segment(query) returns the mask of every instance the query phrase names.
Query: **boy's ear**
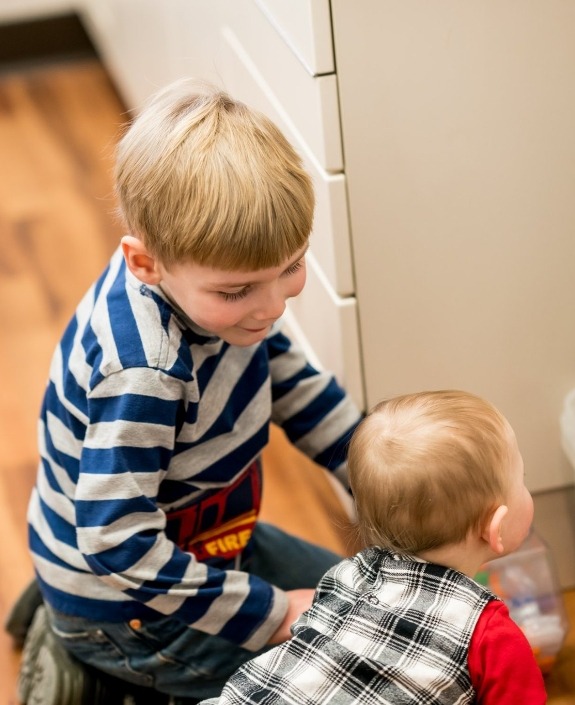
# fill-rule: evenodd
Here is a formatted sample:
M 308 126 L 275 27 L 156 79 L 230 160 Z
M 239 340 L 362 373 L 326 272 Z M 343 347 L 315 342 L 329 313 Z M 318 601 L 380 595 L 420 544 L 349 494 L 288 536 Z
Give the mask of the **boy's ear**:
M 130 235 L 122 236 L 121 245 L 125 260 L 129 269 L 135 277 L 145 284 L 154 285 L 158 284 L 161 280 L 161 275 L 157 260 L 150 254 L 142 241 L 137 237 Z
M 481 537 L 487 542 L 490 548 L 495 554 L 499 555 L 503 554 L 505 549 L 502 538 L 502 526 L 504 518 L 508 511 L 508 507 L 504 505 L 500 505 L 493 513 L 488 521 Z

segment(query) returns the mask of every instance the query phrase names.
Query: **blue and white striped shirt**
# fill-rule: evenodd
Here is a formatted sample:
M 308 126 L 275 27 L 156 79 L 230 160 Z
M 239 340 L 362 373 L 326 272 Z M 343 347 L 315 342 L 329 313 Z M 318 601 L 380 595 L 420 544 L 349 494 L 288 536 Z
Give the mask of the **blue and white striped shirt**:
M 144 285 L 129 272 L 118 249 L 105 272 L 83 298 L 54 355 L 39 424 L 40 469 L 29 507 L 30 545 L 37 574 L 46 600 L 60 611 L 97 620 L 117 621 L 160 614 L 176 616 L 195 628 L 255 650 L 263 646 L 282 620 L 287 602 L 282 592 L 259 578 L 231 568 L 232 558 L 248 542 L 260 501 L 259 455 L 267 442 L 270 420 L 280 425 L 294 444 L 317 462 L 345 477 L 345 445 L 359 418 L 358 411 L 331 375 L 314 370 L 277 325 L 263 342 L 249 347 L 233 347 L 196 326 L 155 287 Z

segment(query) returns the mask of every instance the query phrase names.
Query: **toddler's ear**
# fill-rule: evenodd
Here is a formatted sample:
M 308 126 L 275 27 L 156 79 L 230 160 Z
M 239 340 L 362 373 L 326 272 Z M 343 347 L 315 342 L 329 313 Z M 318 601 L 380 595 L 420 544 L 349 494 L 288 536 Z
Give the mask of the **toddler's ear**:
M 504 518 L 508 511 L 508 507 L 504 505 L 500 505 L 493 513 L 488 521 L 483 533 L 482 537 L 488 544 L 491 550 L 497 555 L 503 554 L 505 549 L 503 544 L 502 535 L 502 526 Z
M 154 285 L 158 284 L 161 280 L 158 264 L 155 258 L 149 253 L 144 244 L 139 238 L 131 235 L 122 236 L 121 243 L 122 249 L 127 266 L 134 276 L 145 284 Z

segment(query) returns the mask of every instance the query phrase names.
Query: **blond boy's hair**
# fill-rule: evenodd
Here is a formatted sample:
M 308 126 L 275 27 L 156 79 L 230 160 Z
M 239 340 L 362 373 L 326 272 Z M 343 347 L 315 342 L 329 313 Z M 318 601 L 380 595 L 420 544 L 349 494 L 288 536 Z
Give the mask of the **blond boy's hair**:
M 404 395 L 379 403 L 360 424 L 351 440 L 348 458 L 350 483 L 357 509 L 360 535 L 365 545 L 378 545 L 402 553 L 414 554 L 464 540 L 471 530 L 482 528 L 491 511 L 504 502 L 509 476 L 511 428 L 505 418 L 493 405 L 475 395 L 454 390 L 445 390 Z
M 306 245 L 313 222 L 314 197 L 311 179 L 302 166 L 301 158 L 272 121 L 208 83 L 187 79 L 172 84 L 155 95 L 129 128 L 118 144 L 115 177 L 120 210 L 128 227 L 165 266 L 188 261 L 221 269 L 249 271 L 278 266 Z

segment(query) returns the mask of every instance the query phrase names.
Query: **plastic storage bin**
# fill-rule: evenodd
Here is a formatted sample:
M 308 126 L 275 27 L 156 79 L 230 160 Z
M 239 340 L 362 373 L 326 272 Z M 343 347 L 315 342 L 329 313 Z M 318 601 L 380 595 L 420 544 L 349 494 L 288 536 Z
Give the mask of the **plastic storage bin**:
M 524 632 L 532 648 L 537 662 L 544 673 L 551 669 L 568 631 L 568 621 L 549 549 L 545 543 L 533 530 L 520 548 L 513 553 L 485 564 L 483 574 L 477 577 L 505 602 L 512 618 Z

